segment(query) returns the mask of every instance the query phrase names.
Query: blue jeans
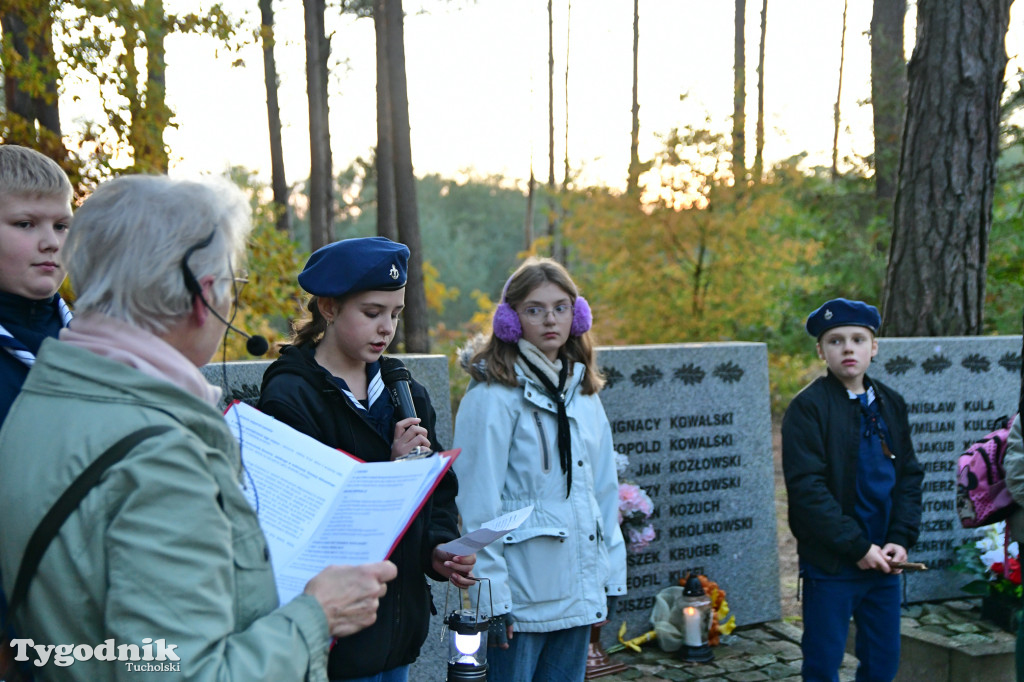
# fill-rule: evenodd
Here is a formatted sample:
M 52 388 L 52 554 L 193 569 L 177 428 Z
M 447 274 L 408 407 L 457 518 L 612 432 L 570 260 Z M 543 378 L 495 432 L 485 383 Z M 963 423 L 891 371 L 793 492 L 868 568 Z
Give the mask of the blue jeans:
M 409 666 L 405 665 L 394 668 L 390 670 L 375 674 L 374 675 L 346 680 L 343 682 L 407 682 L 408 678 Z
M 508 649 L 488 648 L 488 682 L 580 682 L 584 680 L 590 633 L 590 625 L 545 633 L 531 633 L 515 632 Z
M 803 578 L 803 608 L 804 630 L 801 646 L 804 655 L 802 672 L 805 682 L 838 682 L 838 673 L 844 653 L 851 614 L 856 626 L 855 654 L 859 662 L 855 678 L 857 682 L 891 682 L 898 672 L 900 653 L 900 607 L 899 576 L 866 570 L 861 577 L 854 579 L 827 579 Z

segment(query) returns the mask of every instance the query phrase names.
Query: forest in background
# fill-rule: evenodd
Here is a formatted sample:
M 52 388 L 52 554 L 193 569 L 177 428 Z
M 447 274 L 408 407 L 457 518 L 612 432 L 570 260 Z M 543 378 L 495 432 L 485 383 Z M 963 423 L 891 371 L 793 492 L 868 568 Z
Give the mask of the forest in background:
M 294 278 L 312 248 L 334 238 L 380 234 L 408 242 L 423 262 L 410 271 L 409 296 L 423 298 L 423 314 L 410 302 L 408 319 L 417 336 L 400 340 L 399 350 L 441 352 L 454 364 L 455 351 L 471 335 L 487 331 L 491 312 L 507 275 L 527 253 L 553 255 L 567 263 L 593 306 L 599 344 L 760 341 L 768 343 L 774 407 L 781 407 L 819 365 L 802 325 L 807 312 L 833 295 L 867 299 L 897 313 L 882 331 L 907 323 L 902 334 L 1021 333 L 1024 272 L 1024 73 L 1005 74 L 1004 36 L 1012 0 L 965 1 L 959 16 L 939 0 L 918 0 L 917 45 L 909 64 L 902 55 L 905 0 L 874 0 L 878 23 L 872 21 L 872 75 L 876 154 L 827 167 L 805 168 L 799 155 L 765 169 L 760 153 L 764 132 L 760 116 L 748 136 L 744 97 L 764 94 L 744 70 L 745 26 L 736 20 L 735 112 L 731 120 L 705 120 L 662 132 L 663 148 L 650 160 L 636 155 L 638 95 L 634 75 L 632 144 L 626 191 L 577 184 L 569 157 L 555 160 L 552 119 L 546 179 L 521 188 L 501 177 L 459 179 L 412 175 L 399 0 L 305 0 L 312 166 L 308 179 L 264 187 L 250 170 L 236 167 L 231 174 L 252 198 L 256 223 L 239 315 L 243 326 L 281 342 L 303 303 Z M 37 147 L 61 161 L 76 180 L 80 197 L 108 176 L 126 172 L 167 172 L 167 149 L 162 136 L 173 115 L 164 102 L 162 41 L 175 32 L 201 33 L 228 46 L 246 33 L 219 4 L 202 14 L 168 15 L 161 0 L 51 0 L 45 14 L 30 0 L 2 0 L 3 140 Z M 376 154 L 333 173 L 326 119 L 329 37 L 324 34 L 324 12 L 345 11 L 374 20 L 377 36 L 380 122 Z M 100 75 L 107 119 L 74 131 L 59 130 L 60 80 L 78 68 Z M 254 35 L 265 46 L 268 108 L 273 139 L 273 2 L 260 0 L 262 24 Z M 945 36 L 971 72 L 966 77 L 934 51 Z M 926 169 L 937 160 L 962 172 L 925 183 Z M 938 281 L 961 285 L 966 300 L 945 301 Z M 924 249 L 925 261 L 891 257 L 933 240 L 940 245 Z M 634 73 L 638 46 L 639 0 L 634 0 Z M 243 343 L 230 339 L 227 358 L 244 358 Z M 458 399 L 466 378 L 453 368 L 453 398 Z M 768 0 L 763 0 L 760 44 L 763 55 Z M 747 168 L 746 138 L 755 141 L 754 166 Z M 549 72 L 549 106 L 553 106 L 558 79 Z M 735 0 L 737 17 L 745 17 L 745 0 Z M 949 110 L 954 125 L 937 117 Z M 920 318 L 924 332 L 909 326 Z

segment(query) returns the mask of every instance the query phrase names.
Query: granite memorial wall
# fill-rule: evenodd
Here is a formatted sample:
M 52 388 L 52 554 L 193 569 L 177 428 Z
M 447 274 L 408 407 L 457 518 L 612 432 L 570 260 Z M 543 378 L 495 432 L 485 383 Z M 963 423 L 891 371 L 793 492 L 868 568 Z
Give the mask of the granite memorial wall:
M 880 338 L 878 353 L 868 374 L 901 392 L 906 401 L 914 448 L 924 470 L 922 527 L 918 542 L 910 551 L 910 560 L 926 563 L 930 570 L 906 574 L 907 598 L 911 602 L 963 597 L 960 587 L 974 578 L 949 569 L 956 562 L 955 549 L 982 534 L 982 530 L 966 530 L 961 527 L 956 504 L 956 477 L 958 456 L 971 444 L 994 429 L 998 419 L 1016 413 L 1020 386 L 1021 336 L 1003 337 Z
M 651 497 L 656 538 L 646 547 L 628 554 L 628 595 L 617 599 L 603 635 L 607 642 L 625 620 L 630 638 L 650 629 L 649 618 L 657 592 L 675 584 L 690 571 L 706 575 L 723 589 L 738 625 L 777 619 L 780 614 L 778 565 L 767 356 L 764 343 L 713 343 L 599 348 L 598 361 L 609 382 L 600 395 L 612 427 L 614 446 L 624 465 L 619 481 L 637 484 Z

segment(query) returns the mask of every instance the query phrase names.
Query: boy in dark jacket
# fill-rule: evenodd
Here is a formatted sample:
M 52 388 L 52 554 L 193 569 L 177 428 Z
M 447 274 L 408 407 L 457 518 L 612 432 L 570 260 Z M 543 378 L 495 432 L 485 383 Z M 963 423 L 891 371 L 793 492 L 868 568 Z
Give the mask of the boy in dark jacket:
M 841 298 L 828 301 L 809 316 L 805 328 L 817 341 L 817 353 L 827 364 L 827 374 L 803 389 L 792 401 L 784 416 L 782 430 L 783 464 L 789 503 L 789 523 L 798 545 L 803 594 L 803 679 L 809 681 L 837 681 L 852 615 L 857 629 L 855 653 L 859 661 L 856 680 L 878 682 L 893 680 L 899 665 L 900 598 L 896 564 L 907 560 L 907 551 L 917 539 L 920 524 L 922 470 L 914 454 L 905 401 L 897 392 L 865 374 L 878 349 L 876 335 L 881 319 L 875 306 Z

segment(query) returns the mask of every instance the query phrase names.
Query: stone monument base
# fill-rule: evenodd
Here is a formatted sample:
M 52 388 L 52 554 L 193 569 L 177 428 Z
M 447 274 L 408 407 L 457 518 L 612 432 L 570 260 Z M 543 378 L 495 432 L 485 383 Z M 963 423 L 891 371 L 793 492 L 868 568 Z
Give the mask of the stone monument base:
M 1015 678 L 1015 636 L 1002 630 L 997 624 L 981 619 L 980 600 L 965 600 L 931 604 L 920 604 L 904 608 L 901 629 L 901 648 L 900 667 L 894 682 L 994 682 L 1001 681 L 1012 682 Z M 855 628 L 852 624 L 847 647 L 848 653 L 853 654 Z

